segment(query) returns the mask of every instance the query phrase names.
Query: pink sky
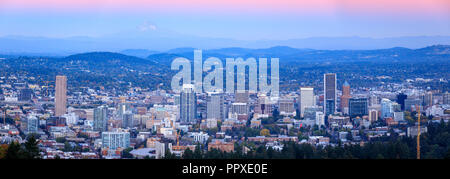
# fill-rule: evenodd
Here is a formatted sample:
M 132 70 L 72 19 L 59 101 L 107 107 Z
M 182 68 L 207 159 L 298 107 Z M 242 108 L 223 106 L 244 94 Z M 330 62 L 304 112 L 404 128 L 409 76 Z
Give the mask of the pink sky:
M 131 10 L 153 10 L 166 11 L 183 9 L 187 11 L 195 11 L 200 10 L 213 11 L 218 10 L 222 11 L 233 10 L 284 12 L 305 12 L 334 13 L 337 11 L 351 13 L 398 13 L 431 14 L 445 16 L 450 16 L 450 0 L 308 0 L 310 1 L 302 0 L 0 0 L 0 9 L 8 9 L 12 10 L 21 9 L 49 10 L 68 10 L 73 11 L 90 9 Z

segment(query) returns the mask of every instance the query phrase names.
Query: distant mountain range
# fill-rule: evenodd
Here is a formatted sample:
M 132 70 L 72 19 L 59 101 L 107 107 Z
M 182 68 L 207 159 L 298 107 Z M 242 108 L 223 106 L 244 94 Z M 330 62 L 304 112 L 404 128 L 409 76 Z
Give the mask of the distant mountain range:
M 217 57 L 223 60 L 228 57 L 244 57 L 242 58 L 254 57 L 279 58 L 281 62 L 300 62 L 311 61 L 315 62 L 326 61 L 389 61 L 393 60 L 400 61 L 409 60 L 407 61 L 418 60 L 439 59 L 450 60 L 450 45 L 434 45 L 423 48 L 413 49 L 398 47 L 385 49 L 367 50 L 327 50 L 301 49 L 284 46 L 277 46 L 269 48 L 254 49 L 248 48 L 226 48 L 203 50 L 203 59 L 210 57 Z M 152 51 L 143 49 L 131 49 L 125 50 L 120 53 L 110 52 L 90 52 L 71 55 L 64 57 L 55 57 L 58 59 L 73 61 L 93 61 L 109 63 L 109 65 L 116 63 L 147 64 L 161 64 L 170 65 L 171 61 L 177 57 L 184 57 L 192 60 L 194 48 L 190 48 L 186 47 L 173 49 L 163 52 Z M 15 57 L 10 55 L 0 55 L 0 57 L 7 58 Z M 20 56 L 27 56 L 26 54 Z
M 267 48 L 224 48 L 203 50 L 203 59 L 213 56 L 223 60 L 227 57 L 253 57 L 257 58 L 262 57 L 270 58 L 275 57 L 280 58 L 281 88 L 286 89 L 298 89 L 298 85 L 314 85 L 323 73 L 330 72 L 338 73 L 341 79 L 346 79 L 351 83 L 366 86 L 373 85 L 380 81 L 375 76 L 384 75 L 391 76 L 394 81 L 400 81 L 406 78 L 423 77 L 449 79 L 448 69 L 450 64 L 450 45 L 434 45 L 423 48 L 413 49 L 400 47 L 371 50 L 321 50 L 302 48 L 294 48 L 286 46 L 278 46 Z M 100 51 L 96 52 L 79 53 L 71 55 L 58 57 L 39 57 L 0 55 L 0 66 L 3 72 L 14 74 L 27 74 L 31 76 L 38 76 L 41 81 L 52 80 L 56 74 L 66 74 L 71 80 L 72 85 L 89 85 L 95 87 L 100 85 L 110 88 L 120 88 L 126 89 L 131 84 L 154 89 L 158 86 L 162 86 L 166 89 L 170 87 L 170 80 L 177 71 L 170 69 L 171 62 L 177 57 L 183 57 L 193 60 L 193 52 L 195 48 L 187 47 L 158 52 L 140 49 L 125 50 L 121 53 Z M 304 84 L 288 82 L 299 78 Z M 370 75 L 371 82 L 365 78 Z M 442 85 L 443 90 L 450 88 Z
M 131 32 L 129 34 L 121 34 L 112 36 L 98 37 L 81 37 L 59 38 L 12 36 L 0 37 L 0 54 L 6 55 L 47 56 L 65 56 L 73 54 L 94 51 L 105 51 L 121 53 L 142 58 L 146 56 L 162 52 L 173 53 L 182 53 L 186 51 L 190 51 L 194 48 L 211 50 L 212 49 L 225 48 L 233 52 L 241 48 L 233 48 L 236 47 L 258 49 L 264 49 L 276 46 L 287 46 L 298 49 L 335 50 L 363 50 L 386 49 L 397 47 L 402 47 L 415 49 L 437 44 L 450 45 L 450 36 L 420 36 L 381 38 L 349 37 L 319 37 L 284 40 L 256 40 L 250 41 L 219 38 L 197 37 L 190 37 L 177 34 L 169 34 L 152 32 L 156 34 L 135 33 Z M 274 48 L 273 51 L 280 50 L 287 50 Z M 177 48 L 179 47 L 188 47 L 186 48 Z

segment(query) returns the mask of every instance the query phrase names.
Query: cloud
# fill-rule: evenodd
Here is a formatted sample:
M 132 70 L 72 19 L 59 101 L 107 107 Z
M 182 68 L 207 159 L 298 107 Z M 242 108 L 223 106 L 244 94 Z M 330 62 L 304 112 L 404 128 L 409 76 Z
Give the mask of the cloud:
M 138 28 L 139 30 L 144 32 L 145 31 L 153 31 L 157 30 L 157 26 L 156 25 L 149 22 L 145 22 L 145 23 L 139 26 Z

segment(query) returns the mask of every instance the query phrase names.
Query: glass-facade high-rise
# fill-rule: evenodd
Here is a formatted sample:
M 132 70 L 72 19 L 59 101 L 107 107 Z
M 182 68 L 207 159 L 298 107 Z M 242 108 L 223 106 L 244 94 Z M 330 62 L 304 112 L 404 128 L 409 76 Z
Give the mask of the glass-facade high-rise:
M 93 127 L 94 131 L 101 131 L 99 132 L 107 131 L 107 124 L 108 118 L 107 113 L 108 115 L 108 111 L 107 107 L 103 106 L 100 106 L 94 109 L 94 120 Z
M 357 116 L 361 117 L 365 115 L 368 115 L 368 99 L 366 98 L 350 98 L 348 104 L 349 102 L 349 113 L 350 117 L 357 117 Z
M 337 99 L 336 94 L 336 74 L 334 73 L 326 73 L 328 74 L 324 74 L 324 108 L 325 116 L 332 114 L 335 112 L 336 112 L 336 103 Z
M 190 123 L 195 122 L 196 116 L 196 95 L 194 89 L 194 85 L 190 84 L 184 84 L 182 88 L 182 90 L 180 94 L 180 122 L 183 123 Z
M 384 98 L 381 101 L 381 118 L 392 117 L 393 113 L 392 101 L 388 99 Z

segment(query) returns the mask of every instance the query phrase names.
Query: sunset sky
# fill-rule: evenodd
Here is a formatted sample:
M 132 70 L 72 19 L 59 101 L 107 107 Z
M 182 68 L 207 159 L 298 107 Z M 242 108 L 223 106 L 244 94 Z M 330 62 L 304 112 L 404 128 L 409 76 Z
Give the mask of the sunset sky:
M 98 36 L 113 35 L 118 33 L 138 31 L 164 31 L 206 37 L 242 39 L 284 39 L 331 36 L 355 36 L 381 38 L 381 37 L 450 35 L 450 0 L 313 0 L 309 1 L 299 0 L 158 0 L 0 0 L 0 36 L 15 35 L 51 37 L 88 36 Z

